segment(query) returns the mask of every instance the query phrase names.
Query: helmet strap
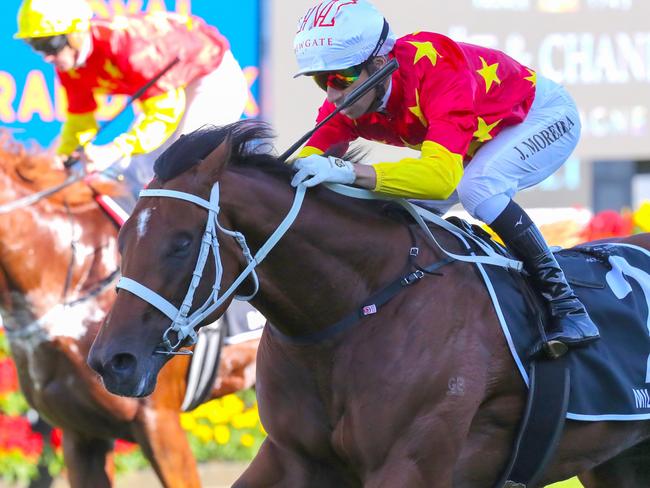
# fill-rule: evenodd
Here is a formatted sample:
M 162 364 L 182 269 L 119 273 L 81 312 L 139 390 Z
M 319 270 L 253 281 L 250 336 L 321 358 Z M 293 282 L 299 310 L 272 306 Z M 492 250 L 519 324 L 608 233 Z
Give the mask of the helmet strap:
M 383 22 L 383 26 L 377 44 L 368 58 L 364 63 L 364 66 L 370 76 L 379 69 L 373 61 L 375 57 L 377 57 L 387 38 L 390 30 L 387 20 L 384 17 Z M 375 92 L 376 96 L 366 112 L 366 114 L 374 112 L 380 107 L 386 92 L 386 82 L 381 82 L 375 88 Z
M 89 31 L 85 30 L 80 31 L 76 31 L 68 34 L 68 44 L 76 51 L 75 67 L 83 66 L 86 62 L 92 51 L 93 46 L 92 40 L 92 36 Z
M 386 93 L 386 81 L 385 81 L 378 84 L 374 89 L 376 95 L 373 101 L 368 108 L 365 113 L 366 114 L 372 113 L 378 110 L 381 106 L 384 97 Z M 373 57 L 366 62 L 365 67 L 367 71 L 369 76 L 378 71 L 379 67 L 373 62 Z

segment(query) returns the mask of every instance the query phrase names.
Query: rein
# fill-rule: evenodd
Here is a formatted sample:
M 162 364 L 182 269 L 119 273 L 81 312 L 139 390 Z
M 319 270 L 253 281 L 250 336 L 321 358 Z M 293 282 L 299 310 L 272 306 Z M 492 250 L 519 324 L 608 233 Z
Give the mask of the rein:
M 246 297 L 234 296 L 235 299 L 247 301 L 255 296 L 259 288 L 259 282 L 255 269 L 288 230 L 295 220 L 302 205 L 306 190 L 304 185 L 298 185 L 291 209 L 274 232 L 253 257 L 242 233 L 223 228 L 218 222 L 219 206 L 219 183 L 215 182 L 212 188 L 209 201 L 192 194 L 180 191 L 160 189 L 152 190 L 145 189 L 140 192 L 140 197 L 161 197 L 178 199 L 195 204 L 208 210 L 207 221 L 198 258 L 188 290 L 179 309 L 156 292 L 132 279 L 124 276 L 119 280 L 117 287 L 128 291 L 156 308 L 173 321 L 163 334 L 162 341 L 158 349 L 154 353 L 167 355 L 192 354 L 190 350 L 178 350 L 183 345 L 190 346 L 196 343 L 197 337 L 196 327 L 227 300 L 248 276 L 252 274 L 255 285 L 253 293 Z M 503 257 L 468 233 L 449 223 L 440 217 L 403 199 L 387 197 L 379 197 L 371 192 L 340 185 L 325 185 L 337 193 L 356 198 L 387 200 L 395 201 L 409 212 L 424 231 L 429 241 L 447 255 L 446 259 L 434 264 L 434 272 L 439 263 L 447 264 L 455 260 L 464 262 L 490 264 L 520 271 L 523 267 L 521 262 Z M 219 297 L 223 272 L 216 230 L 220 230 L 237 241 L 248 264 L 225 292 Z M 446 251 L 437 241 L 426 224 L 425 220 L 477 243 L 487 256 L 471 256 L 459 255 Z M 210 294 L 204 303 L 190 315 L 194 294 L 199 285 L 210 250 L 212 250 L 215 264 L 215 280 Z M 400 287 L 404 279 L 412 279 L 415 283 L 425 275 L 422 269 L 399 279 Z M 392 296 L 401 289 L 393 283 L 388 288 L 397 290 Z M 334 324 L 346 329 L 348 325 Z M 177 336 L 174 342 L 171 337 L 172 333 Z
M 0 206 L 0 214 L 10 213 L 11 212 L 18 209 L 33 205 L 41 200 L 54 194 L 84 179 L 86 174 L 74 174 L 76 175 L 71 175 L 63 182 L 53 187 L 43 190 L 4 204 Z
M 122 160 L 118 160 L 110 166 L 102 171 L 90 173 L 86 173 L 84 169 L 68 176 L 65 181 L 57 185 L 4 204 L 0 205 L 0 214 L 10 213 L 15 210 L 30 206 L 44 199 L 61 191 L 74 184 L 85 180 L 88 176 L 95 175 L 99 175 L 119 181 L 120 175 L 115 171 L 120 165 Z
M 50 315 L 57 313 L 62 310 L 69 310 L 99 295 L 116 280 L 120 273 L 118 269 L 102 280 L 91 290 L 84 296 L 70 302 L 57 304 L 40 317 L 23 327 L 15 328 L 11 328 L 4 324 L 4 330 L 9 339 L 23 339 L 28 338 L 42 330 L 42 325 Z

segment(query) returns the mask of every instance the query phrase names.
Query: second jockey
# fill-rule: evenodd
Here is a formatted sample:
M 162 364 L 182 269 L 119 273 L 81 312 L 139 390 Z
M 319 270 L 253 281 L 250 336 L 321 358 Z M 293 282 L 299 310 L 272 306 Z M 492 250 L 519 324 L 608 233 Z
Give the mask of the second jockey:
M 470 214 L 489 225 L 524 264 L 540 294 L 547 303 L 551 318 L 547 332 L 547 343 L 563 353 L 567 347 L 585 345 L 599 338 L 599 331 L 571 287 L 540 232 L 529 216 L 513 199 L 517 191 L 539 183 L 558 169 L 572 153 L 580 137 L 581 126 L 577 107 L 565 89 L 497 50 L 456 42 L 438 33 L 420 32 L 396 39 L 384 17 L 366 0 L 324 2 L 309 9 L 299 21 L 294 47 L 299 69 L 297 75 L 311 76 L 327 96 L 318 113 L 317 122 L 328 116 L 347 95 L 393 57 L 399 62 L 399 69 L 383 83 L 334 117 L 313 135 L 294 163 L 296 173 L 291 184 L 311 186 L 324 182 L 354 184 L 381 194 L 415 199 L 444 200 L 447 208 L 459 201 Z M 350 141 L 361 138 L 417 149 L 420 156 L 369 165 L 356 165 L 327 154 L 344 155 Z
M 221 125 L 238 120 L 242 115 L 248 96 L 247 83 L 240 67 L 230 51 L 228 42 L 218 31 L 199 18 L 164 12 L 119 16 L 108 19 L 96 19 L 86 0 L 24 0 L 18 14 L 18 30 L 15 37 L 25 41 L 55 67 L 57 75 L 67 95 L 68 106 L 66 119 L 63 125 L 58 153 L 64 157 L 71 155 L 80 146 L 84 146 L 83 157 L 89 171 L 101 171 L 119 161 L 120 168 L 135 193 L 153 177 L 153 162 L 161 152 L 182 134 L 208 123 Z M 172 62 L 177 56 L 180 60 L 139 98 L 140 112 L 129 129 L 109 144 L 97 145 L 88 143 L 98 130 L 96 118 L 97 96 L 121 94 L 131 96 Z

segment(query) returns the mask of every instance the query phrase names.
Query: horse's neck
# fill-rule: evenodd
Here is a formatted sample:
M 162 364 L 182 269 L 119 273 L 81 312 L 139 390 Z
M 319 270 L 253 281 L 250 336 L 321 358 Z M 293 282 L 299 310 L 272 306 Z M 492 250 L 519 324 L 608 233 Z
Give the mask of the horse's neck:
M 349 313 L 371 294 L 404 272 L 411 241 L 406 226 L 390 220 L 369 209 L 367 205 L 332 194 L 324 188 L 309 190 L 297 220 L 258 269 L 261 284 L 259 296 L 252 303 L 270 319 L 290 335 L 299 335 L 317 331 L 336 322 Z M 253 181 L 239 181 L 231 186 L 236 189 L 222 199 L 225 209 L 232 218 L 232 227 L 243 232 L 254 249 L 258 249 L 276 228 L 291 206 L 293 195 L 288 183 L 267 176 Z
M 13 300 L 12 308 L 16 310 L 23 309 L 36 316 L 41 315 L 63 301 L 77 300 L 84 289 L 106 277 L 113 270 L 117 270 L 115 235 L 107 235 L 106 231 L 110 232 L 111 226 L 103 226 L 97 219 L 106 219 L 98 209 L 69 213 L 63 209 L 52 209 L 45 203 L 21 209 L 0 216 L 0 245 L 3 249 L 1 265 Z

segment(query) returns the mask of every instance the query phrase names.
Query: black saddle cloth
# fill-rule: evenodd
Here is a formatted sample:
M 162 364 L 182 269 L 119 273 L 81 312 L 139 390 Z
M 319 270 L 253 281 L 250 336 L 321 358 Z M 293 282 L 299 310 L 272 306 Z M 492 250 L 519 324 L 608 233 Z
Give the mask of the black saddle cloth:
M 571 391 L 567 418 L 584 421 L 625 420 L 632 421 L 650 419 L 650 252 L 642 248 L 626 244 L 613 243 L 581 246 L 557 252 L 556 256 L 568 279 L 600 330 L 601 339 L 586 347 L 570 350 L 568 360 L 571 371 Z M 529 353 L 539 338 L 536 322 L 539 318 L 539 308 L 530 306 L 530 299 L 525 299 L 526 285 L 523 276 L 500 267 L 476 264 L 489 293 L 510 351 L 524 381 L 528 385 Z M 454 223 L 472 232 L 501 252 L 506 253 L 503 247 L 487 238 L 485 233 L 455 220 Z M 475 246 L 469 245 L 463 237 L 459 239 L 468 246 L 468 252 L 478 253 Z

